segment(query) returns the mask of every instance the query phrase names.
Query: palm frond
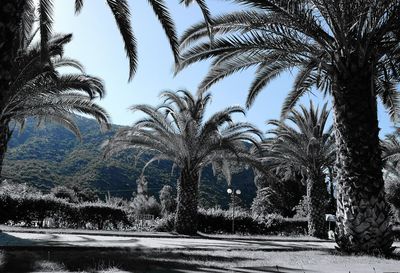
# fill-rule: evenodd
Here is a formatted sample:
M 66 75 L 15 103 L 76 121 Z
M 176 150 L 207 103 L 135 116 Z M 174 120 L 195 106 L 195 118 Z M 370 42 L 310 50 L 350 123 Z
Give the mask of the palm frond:
M 137 64 L 137 57 L 136 40 L 133 33 L 130 20 L 130 12 L 128 2 L 125 0 L 107 0 L 107 4 L 108 4 L 113 14 L 122 37 L 124 42 L 125 48 L 126 53 L 129 60 L 130 69 L 129 76 L 129 80 L 131 80 L 136 72 Z
M 53 4 L 52 0 L 40 0 L 39 3 L 39 20 L 40 28 L 41 40 L 40 38 L 41 44 L 41 56 L 42 63 L 47 63 L 49 58 L 48 53 L 48 42 L 52 32 L 52 26 L 53 20 L 52 16 L 53 10 Z
M 168 91 L 162 92 L 160 96 L 163 101 L 161 106 L 155 107 L 148 105 L 135 105 L 131 107 L 132 110 L 141 112 L 146 116 L 136 122 L 129 128 L 122 129 L 109 141 L 104 146 L 105 154 L 109 156 L 125 149 L 136 149 L 150 153 L 156 158 L 168 159 L 181 168 L 191 168 L 188 171 L 197 173 L 206 166 L 222 159 L 237 160 L 244 158 L 249 162 L 253 159 L 252 163 L 256 164 L 257 158 L 249 154 L 250 150 L 244 143 L 251 143 L 256 146 L 262 137 L 262 133 L 249 123 L 234 123 L 232 115 L 236 113 L 245 113 L 241 107 L 229 107 L 212 115 L 209 119 L 203 121 L 206 107 L 211 98 L 210 94 L 194 96 L 188 90 L 180 90 L 176 92 Z
M 177 36 L 174 23 L 168 10 L 165 4 L 164 0 L 148 0 L 148 1 L 153 9 L 153 10 L 161 24 L 165 32 L 170 44 L 170 46 L 173 52 L 175 60 L 175 63 L 179 63 L 180 58 L 179 55 L 179 45 Z
M 80 13 L 83 6 L 83 0 L 75 0 L 75 13 L 78 14 Z

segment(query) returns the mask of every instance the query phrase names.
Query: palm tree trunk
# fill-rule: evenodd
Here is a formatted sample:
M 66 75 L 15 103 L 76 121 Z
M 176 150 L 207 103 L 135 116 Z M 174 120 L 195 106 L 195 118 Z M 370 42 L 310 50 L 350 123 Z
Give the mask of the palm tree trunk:
M 328 208 L 327 208 L 329 213 L 332 214 L 335 210 L 336 212 L 336 200 L 334 190 L 334 179 L 333 166 L 328 168 L 329 180 L 329 187 L 330 185 L 329 196 L 330 198 Z
M 14 44 L 18 41 L 14 38 L 18 36 L 18 29 L 21 19 L 23 8 L 25 4 L 25 0 L 2 0 L 0 11 L 0 80 L 0 103 L 3 102 L 5 93 L 7 93 L 10 87 L 10 83 L 12 82 L 13 76 L 12 69 L 13 71 L 13 63 L 17 53 L 16 44 Z
M 10 85 L 14 78 L 13 65 L 17 52 L 16 38 L 18 35 L 18 29 L 21 19 L 22 13 L 26 0 L 2 0 L 0 10 L 0 111 L 2 110 L 5 104 L 5 99 L 10 91 Z M 2 165 L 5 154 L 10 133 L 8 123 L 0 123 L 0 177 L 1 175 Z
M 1 121 L 0 124 L 0 178 L 1 178 L 2 175 L 3 163 L 7 149 L 8 145 L 8 143 L 12 134 L 12 132 L 9 128 L 9 126 L 8 122 Z M 0 183 L 1 184 L 2 179 L 0 179 Z
M 181 234 L 192 235 L 197 234 L 197 222 L 198 200 L 198 194 L 199 176 L 197 171 L 192 171 L 188 168 L 182 168 L 180 176 L 178 183 L 177 196 L 177 207 L 175 219 L 175 231 Z
M 324 175 L 319 170 L 314 172 L 309 172 L 307 180 L 307 186 L 308 208 L 308 234 L 315 237 L 320 238 L 327 238 L 327 227 L 325 217 L 328 196 L 327 189 L 325 182 Z
M 379 143 L 379 130 L 377 116 L 377 101 L 372 79 L 373 71 L 372 67 L 354 65 L 354 67 L 349 68 L 346 73 L 338 73 L 333 77 L 334 119 L 337 152 L 336 165 L 336 180 L 338 184 L 337 205 L 337 218 L 336 241 L 342 250 L 350 252 L 369 252 L 374 251 L 389 252 L 393 241 L 390 219 L 389 206 L 385 200 L 384 183 L 382 173 L 382 166 L 381 151 Z

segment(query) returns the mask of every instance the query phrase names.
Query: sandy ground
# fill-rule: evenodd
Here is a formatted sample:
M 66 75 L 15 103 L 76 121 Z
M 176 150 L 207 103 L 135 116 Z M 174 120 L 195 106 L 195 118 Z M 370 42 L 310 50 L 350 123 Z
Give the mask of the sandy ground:
M 313 240 L 273 240 L 247 239 L 228 239 L 230 240 L 218 239 L 188 238 L 139 237 L 123 236 L 95 235 L 42 233 L 15 232 L 2 232 L 0 235 L 0 246 L 5 247 L 80 247 L 117 248 L 128 248 L 137 250 L 160 249 L 212 250 L 294 250 L 305 250 L 334 249 L 335 243 L 327 241 Z
M 352 256 L 341 254 L 335 251 L 335 243 L 311 238 L 272 237 L 268 238 L 250 237 L 213 238 L 195 237 L 187 238 L 175 237 L 171 234 L 167 236 L 150 236 L 146 237 L 91 234 L 45 233 L 19 232 L 0 232 L 0 272 L 97 272 L 104 272 L 109 273 L 126 272 L 143 273 L 141 272 L 160 273 L 170 272 L 174 273 L 187 272 L 198 273 L 207 272 L 222 273 L 226 272 L 247 273 L 276 272 L 289 272 L 370 273 L 400 273 L 400 243 L 395 243 L 397 255 L 390 257 Z M 113 265 L 113 269 L 105 269 L 98 264 Z M 85 271 L 89 266 L 97 268 Z

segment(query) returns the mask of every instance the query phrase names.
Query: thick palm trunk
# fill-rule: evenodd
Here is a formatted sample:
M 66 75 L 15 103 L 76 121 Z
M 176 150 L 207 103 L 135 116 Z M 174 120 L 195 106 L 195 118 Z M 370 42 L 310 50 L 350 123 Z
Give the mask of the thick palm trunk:
M 381 153 L 378 136 L 379 132 L 377 116 L 377 106 L 376 97 L 372 82 L 372 68 L 361 66 L 348 68 L 347 73 L 337 74 L 333 80 L 333 94 L 334 100 L 336 145 L 338 150 L 336 164 L 336 176 L 338 185 L 337 208 L 337 227 L 336 241 L 340 248 L 346 251 L 354 252 L 389 251 L 393 241 L 390 221 L 389 206 L 385 200 L 384 184 L 382 174 L 382 166 Z
M 175 219 L 175 226 L 176 232 L 181 233 L 179 234 L 193 235 L 197 233 L 197 221 L 198 199 L 198 195 L 199 176 L 197 171 L 192 171 L 189 169 L 186 168 L 182 169 L 178 183 L 177 198 L 177 207 Z
M 14 38 L 18 36 L 18 29 L 21 19 L 23 9 L 25 4 L 25 0 L 1 0 L 0 17 L 0 103 L 2 103 L 4 99 L 4 96 L 8 91 L 14 75 L 12 74 L 13 67 L 13 63 L 17 53 L 16 46 L 17 40 Z
M 0 8 L 0 110 L 4 108 L 6 98 L 10 91 L 10 85 L 14 78 L 13 67 L 14 60 L 17 54 L 16 45 L 17 40 L 15 38 L 18 34 L 18 27 L 20 23 L 22 13 L 26 0 L 2 0 Z M 9 129 L 7 123 L 0 123 L 0 175 L 9 137 Z
M 327 199 L 328 195 L 324 177 L 320 170 L 315 172 L 309 172 L 307 182 L 307 196 L 309 201 L 308 206 L 309 211 L 308 214 L 308 234 L 315 237 L 320 238 L 327 238 L 327 227 L 325 219 L 325 216 L 327 204 Z

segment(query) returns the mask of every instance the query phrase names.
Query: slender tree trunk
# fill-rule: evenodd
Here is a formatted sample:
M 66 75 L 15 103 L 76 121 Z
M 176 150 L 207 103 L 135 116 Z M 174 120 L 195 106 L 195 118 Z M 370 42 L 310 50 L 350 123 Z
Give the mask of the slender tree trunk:
M 315 237 L 320 238 L 327 238 L 327 227 L 325 219 L 325 215 L 327 206 L 328 194 L 324 176 L 320 170 L 308 173 L 307 184 L 308 210 L 308 234 Z
M 333 79 L 333 86 L 334 108 L 335 112 L 334 119 L 337 152 L 336 167 L 336 180 L 338 184 L 337 201 L 337 217 L 336 242 L 342 250 L 352 252 L 389 252 L 393 241 L 390 219 L 389 206 L 385 200 L 384 183 L 382 173 L 382 166 L 381 151 L 379 143 L 379 130 L 377 116 L 377 104 L 375 91 L 373 85 L 373 65 L 353 65 L 344 73 L 336 73 Z M 357 64 L 359 60 L 354 60 L 351 64 Z
M 177 207 L 175 219 L 175 226 L 176 232 L 181 233 L 179 234 L 193 235 L 197 233 L 197 214 L 198 210 L 199 182 L 199 175 L 197 171 L 192 171 L 188 168 L 183 168 L 181 172 L 180 177 L 178 182 L 177 197 Z

